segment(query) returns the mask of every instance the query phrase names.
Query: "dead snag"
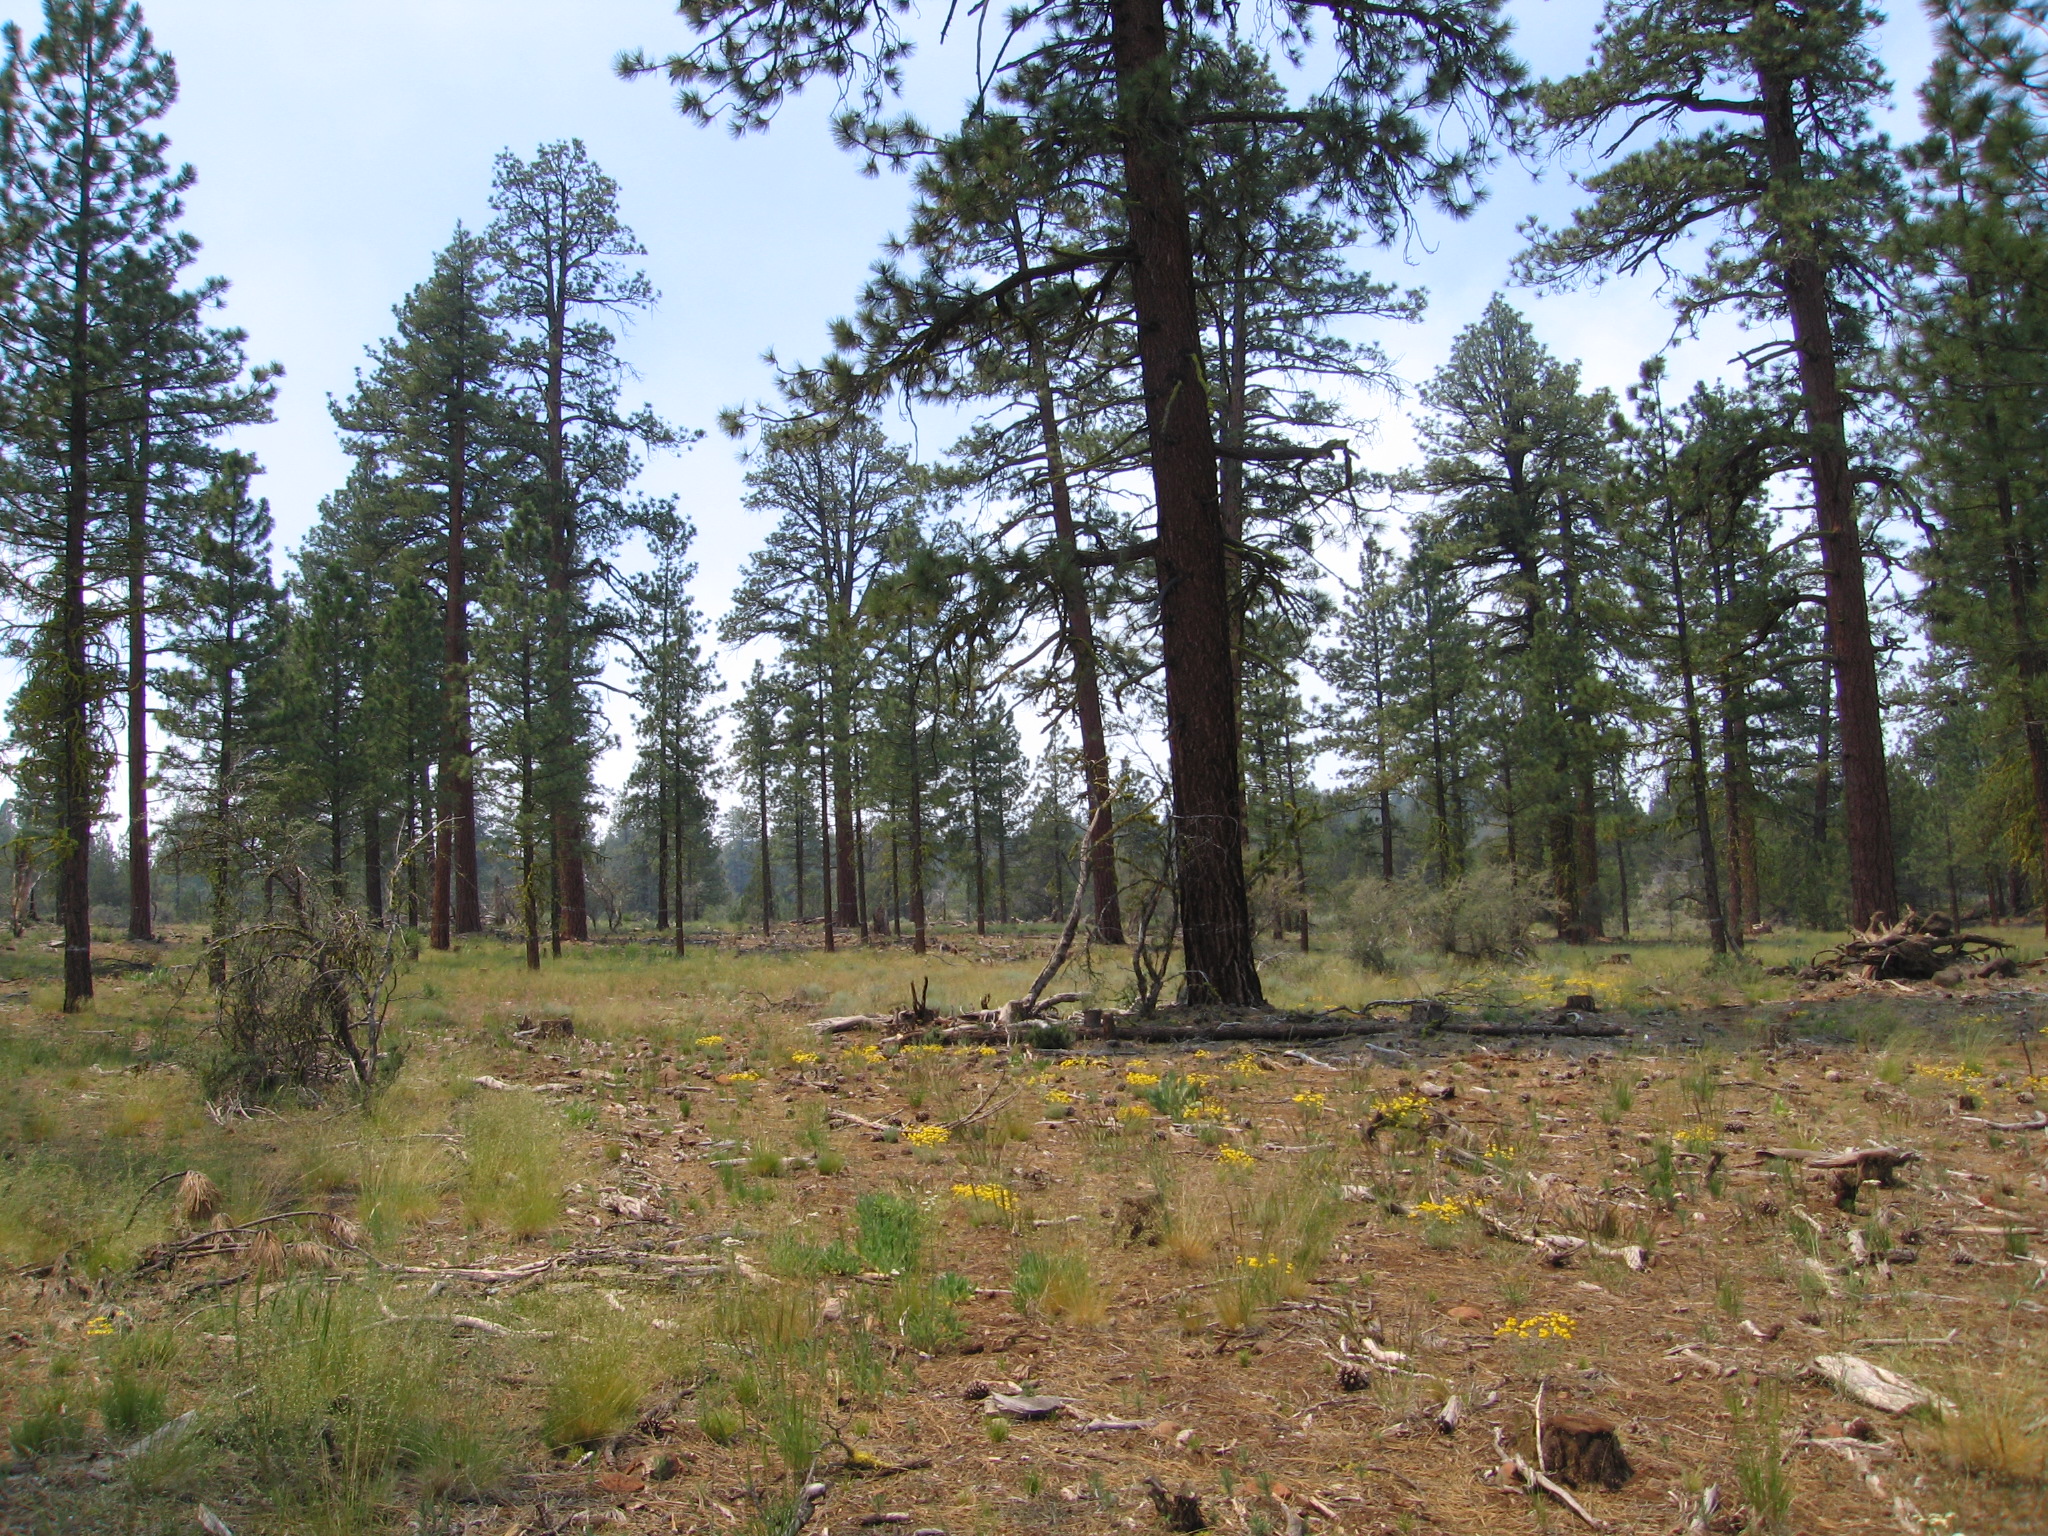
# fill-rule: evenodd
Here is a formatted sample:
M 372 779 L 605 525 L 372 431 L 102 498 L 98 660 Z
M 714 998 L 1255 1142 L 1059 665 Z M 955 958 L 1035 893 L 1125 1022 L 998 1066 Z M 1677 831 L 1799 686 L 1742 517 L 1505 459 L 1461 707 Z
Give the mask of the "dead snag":
M 1622 1448 L 1615 1423 L 1592 1413 L 1565 1412 L 1548 1415 L 1542 1427 L 1542 1461 L 1548 1472 L 1572 1487 L 1597 1486 L 1612 1491 L 1622 1488 L 1634 1474 Z
M 1154 1477 L 1148 1477 L 1145 1482 L 1153 1504 L 1170 1531 L 1188 1533 L 1199 1532 L 1208 1528 L 1198 1497 L 1193 1491 L 1185 1489 L 1179 1492 L 1171 1492 Z

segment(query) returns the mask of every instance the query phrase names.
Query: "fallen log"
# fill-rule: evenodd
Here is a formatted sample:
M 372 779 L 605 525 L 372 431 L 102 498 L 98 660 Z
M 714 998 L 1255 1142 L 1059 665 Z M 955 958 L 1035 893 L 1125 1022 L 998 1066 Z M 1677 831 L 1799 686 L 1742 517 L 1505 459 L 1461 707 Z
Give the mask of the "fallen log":
M 1954 1411 L 1955 1404 L 1902 1375 L 1853 1355 L 1833 1354 L 1816 1357 L 1808 1371 L 1853 1401 L 1898 1416 L 1917 1408 L 1930 1407 L 1943 1412 Z
M 2003 940 L 1987 935 L 1955 931 L 1945 914 L 1936 913 L 1923 918 L 1909 908 L 1896 924 L 1875 923 L 1867 929 L 1853 931 L 1845 942 L 1815 956 L 1802 975 L 1815 980 L 1857 976 L 1865 980 L 1927 981 L 2011 947 Z M 1990 974 L 2008 974 L 2006 966 L 1976 967 Z

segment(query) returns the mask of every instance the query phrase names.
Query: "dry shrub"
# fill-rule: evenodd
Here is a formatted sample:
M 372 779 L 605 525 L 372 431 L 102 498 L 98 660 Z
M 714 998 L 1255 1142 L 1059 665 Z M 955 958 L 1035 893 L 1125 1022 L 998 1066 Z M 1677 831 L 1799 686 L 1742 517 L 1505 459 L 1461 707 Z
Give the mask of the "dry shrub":
M 1957 1470 L 2003 1483 L 2039 1484 L 2048 1480 L 2048 1408 L 2006 1379 L 1972 1378 L 1950 1394 L 1959 1406 L 1946 1414 L 1932 1436 L 1939 1454 Z
M 1380 973 L 1398 969 L 1397 958 L 1403 951 L 1424 950 L 1471 960 L 1492 962 L 1526 957 L 1530 947 L 1529 929 L 1544 912 L 1546 893 L 1540 881 L 1489 866 L 1435 887 L 1413 877 L 1390 882 L 1370 878 L 1357 882 L 1351 890 L 1349 920 L 1351 957 L 1364 969 Z
M 208 943 L 208 965 L 215 982 L 215 1026 L 221 1049 L 205 1074 L 208 1092 L 233 1098 L 266 1096 L 287 1090 L 316 1101 L 337 1084 L 368 1090 L 385 1071 L 382 1037 L 396 981 L 399 930 L 377 925 L 364 910 L 325 898 L 304 871 L 290 870 L 275 879 L 287 896 L 277 917 L 234 930 Z
M 207 1226 L 223 1207 L 224 1197 L 216 1184 L 205 1174 L 197 1170 L 188 1170 L 180 1181 L 176 1199 L 176 1206 L 179 1218 L 186 1226 L 196 1229 Z

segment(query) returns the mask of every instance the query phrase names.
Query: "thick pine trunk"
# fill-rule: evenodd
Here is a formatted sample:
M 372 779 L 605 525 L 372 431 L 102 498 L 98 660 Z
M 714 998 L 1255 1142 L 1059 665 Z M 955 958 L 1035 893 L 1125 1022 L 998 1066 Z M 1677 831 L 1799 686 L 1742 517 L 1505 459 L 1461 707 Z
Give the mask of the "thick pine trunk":
M 1856 928 L 1898 911 L 1893 833 L 1882 734 L 1882 709 L 1845 424 L 1847 409 L 1840 383 L 1830 314 L 1828 276 L 1816 257 L 1804 250 L 1799 231 L 1780 229 L 1789 252 L 1777 267 L 1793 337 L 1808 435 L 1829 642 L 1833 660 L 1849 878 L 1849 918 Z M 1765 73 L 1759 79 L 1765 146 L 1773 180 L 1787 196 L 1805 179 L 1791 82 Z
M 132 941 L 154 942 L 151 839 L 149 826 L 147 693 L 148 681 L 147 605 L 148 499 L 151 464 L 149 404 L 145 395 L 130 505 L 128 552 L 127 642 L 128 646 L 127 717 L 129 890 L 130 902 L 128 933 Z
M 1186 993 L 1189 1002 L 1262 1003 L 1243 865 L 1243 799 L 1224 533 L 1212 417 L 1204 383 L 1181 153 L 1184 135 L 1175 107 L 1163 0 L 1112 0 L 1111 25 L 1130 237 L 1131 279 L 1157 521 L 1157 576 Z

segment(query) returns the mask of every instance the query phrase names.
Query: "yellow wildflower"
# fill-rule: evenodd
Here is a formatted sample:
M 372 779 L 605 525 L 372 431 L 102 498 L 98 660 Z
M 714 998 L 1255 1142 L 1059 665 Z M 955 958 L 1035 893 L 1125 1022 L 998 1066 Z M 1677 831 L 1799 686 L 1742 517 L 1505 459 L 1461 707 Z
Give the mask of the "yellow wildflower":
M 982 1184 L 956 1183 L 951 1186 L 951 1194 L 960 1198 L 989 1205 L 1007 1214 L 1014 1214 L 1018 1205 L 1014 1192 L 1004 1185 L 991 1183 Z
M 1495 1336 L 1525 1340 L 1555 1339 L 1569 1341 L 1575 1336 L 1576 1320 L 1563 1312 L 1554 1310 L 1534 1314 L 1526 1318 L 1508 1317 L 1495 1330 Z
M 916 1147 L 925 1148 L 937 1147 L 950 1141 L 951 1131 L 944 1125 L 925 1125 L 912 1128 L 903 1133 L 903 1140 Z
M 1228 1167 L 1239 1168 L 1247 1168 L 1256 1164 L 1256 1158 L 1239 1148 L 1227 1146 L 1221 1149 L 1217 1156 L 1217 1161 Z

